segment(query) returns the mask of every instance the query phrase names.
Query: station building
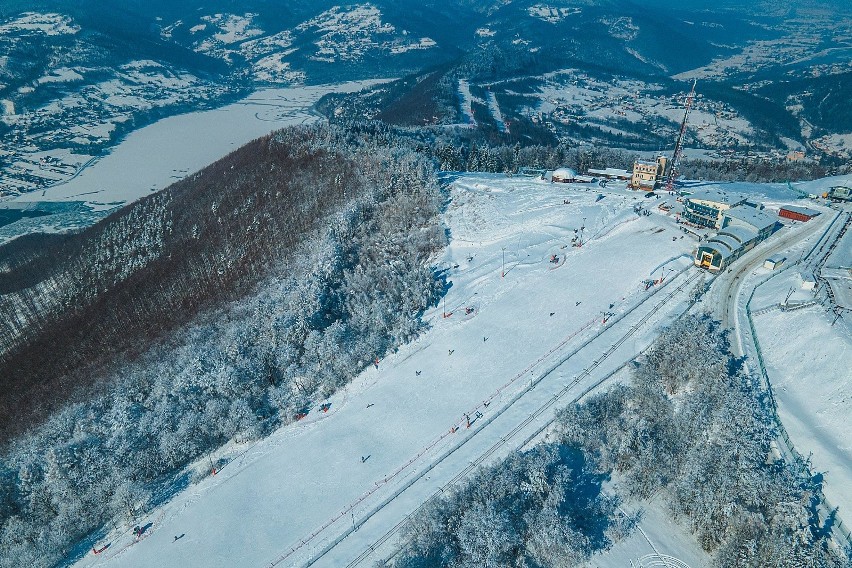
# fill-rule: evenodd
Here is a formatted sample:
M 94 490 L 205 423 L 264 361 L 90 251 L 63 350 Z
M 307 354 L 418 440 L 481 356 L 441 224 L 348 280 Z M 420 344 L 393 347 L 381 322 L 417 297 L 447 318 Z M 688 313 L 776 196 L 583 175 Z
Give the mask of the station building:
M 742 205 L 724 211 L 720 223 L 720 230 L 715 234 L 699 245 L 694 258 L 694 265 L 715 272 L 721 271 L 745 253 L 772 234 L 777 224 L 775 218 L 753 207 Z
M 685 220 L 700 226 L 718 229 L 722 228 L 723 217 L 726 211 L 742 206 L 746 206 L 756 209 L 762 209 L 763 205 L 749 201 L 746 195 L 720 190 L 707 190 L 693 193 L 684 199 L 684 209 L 683 216 Z

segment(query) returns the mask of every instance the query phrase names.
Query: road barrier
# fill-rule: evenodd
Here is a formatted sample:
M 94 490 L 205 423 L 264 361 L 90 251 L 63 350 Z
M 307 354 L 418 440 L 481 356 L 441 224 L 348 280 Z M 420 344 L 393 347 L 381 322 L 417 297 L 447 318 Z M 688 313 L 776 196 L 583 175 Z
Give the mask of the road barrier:
M 755 293 L 758 288 L 775 275 L 765 279 L 753 288 L 745 307 L 746 314 L 753 347 L 757 357 L 759 374 L 765 389 L 774 420 L 779 432 L 779 437 L 788 453 L 793 457 L 793 464 L 798 470 L 799 475 L 803 478 L 809 479 L 813 477 L 809 464 L 809 460 L 802 456 L 795 447 L 778 414 L 778 407 L 766 367 L 765 361 L 753 321 L 750 305 Z M 852 546 L 852 534 L 848 527 L 844 527 L 842 519 L 836 516 L 837 507 L 830 505 L 821 489 L 818 494 L 819 503 L 817 512 L 822 522 L 826 522 L 834 512 L 836 521 L 830 528 L 839 541 L 845 540 L 847 546 Z M 817 248 L 815 246 L 809 255 Z

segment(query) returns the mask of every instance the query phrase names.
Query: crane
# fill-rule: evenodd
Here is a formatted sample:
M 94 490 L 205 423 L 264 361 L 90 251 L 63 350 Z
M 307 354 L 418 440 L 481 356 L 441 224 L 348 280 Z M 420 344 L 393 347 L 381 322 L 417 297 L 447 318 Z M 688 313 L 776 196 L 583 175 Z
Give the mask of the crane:
M 687 98 L 685 106 L 685 112 L 676 143 L 672 159 L 666 186 L 666 190 L 670 192 L 673 191 L 674 185 L 677 175 L 677 169 L 682 153 L 685 134 L 689 115 L 695 95 L 696 80 L 694 80 L 691 90 Z

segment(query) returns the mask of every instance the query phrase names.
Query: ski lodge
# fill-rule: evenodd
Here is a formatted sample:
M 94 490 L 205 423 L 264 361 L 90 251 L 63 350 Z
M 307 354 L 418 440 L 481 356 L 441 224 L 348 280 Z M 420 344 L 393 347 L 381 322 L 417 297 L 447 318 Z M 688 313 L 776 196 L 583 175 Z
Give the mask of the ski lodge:
M 699 245 L 695 255 L 694 265 L 715 272 L 723 270 L 742 255 L 772 234 L 776 226 L 775 218 L 751 206 L 738 206 L 725 211 L 721 217 L 721 229 L 705 242 Z
M 693 193 L 684 199 L 684 211 L 683 216 L 685 220 L 699 226 L 719 229 L 723 227 L 723 217 L 726 212 L 738 207 L 745 206 L 756 209 L 763 209 L 762 204 L 750 202 L 745 195 L 718 190 L 707 190 Z

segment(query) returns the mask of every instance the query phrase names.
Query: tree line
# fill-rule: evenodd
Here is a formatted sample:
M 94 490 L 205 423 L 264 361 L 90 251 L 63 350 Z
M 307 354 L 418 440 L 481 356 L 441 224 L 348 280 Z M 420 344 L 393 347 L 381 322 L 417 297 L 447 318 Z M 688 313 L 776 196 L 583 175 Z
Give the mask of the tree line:
M 713 565 L 722 568 L 746 567 L 839 568 L 852 565 L 852 550 L 839 551 L 830 541 L 830 520 L 821 523 L 816 511 L 821 489 L 819 476 L 801 476 L 801 464 L 791 463 L 772 453 L 771 442 L 778 436 L 774 418 L 759 384 L 731 356 L 725 333 L 707 316 L 687 315 L 664 331 L 632 372 L 631 380 L 559 411 L 550 440 L 481 470 L 449 495 L 432 501 L 405 526 L 401 548 L 392 566 L 515 566 L 564 567 L 584 565 L 592 556 L 631 531 L 637 520 L 617 514 L 615 508 L 620 501 L 641 501 L 659 493 L 671 514 L 689 526 L 702 548 L 711 554 Z M 600 490 L 603 479 L 609 480 L 609 493 Z
M 516 142 L 506 143 L 504 136 L 480 130 L 455 127 L 416 127 L 404 128 L 373 124 L 370 128 L 379 128 L 412 141 L 417 151 L 432 160 L 440 170 L 516 174 L 523 168 L 552 170 L 561 167 L 569 167 L 582 174 L 590 168 L 599 169 L 608 167 L 631 170 L 636 159 L 647 157 L 647 153 L 595 145 L 573 145 L 528 131 Z M 702 159 L 684 159 L 678 167 L 682 178 L 710 181 L 744 181 L 760 183 L 772 183 L 810 180 L 852 172 L 852 163 L 825 156 L 819 160 L 789 161 L 785 159 L 756 158 Z M 364 121 L 340 119 L 339 123 L 345 127 L 364 128 Z M 512 122 L 511 128 L 516 129 L 524 125 Z M 331 99 L 323 101 L 330 106 Z
M 50 409 L 24 434 L 9 438 L 0 456 L 0 566 L 49 566 L 85 553 L 106 526 L 129 522 L 165 499 L 192 474 L 184 468 L 230 440 L 244 441 L 261 437 L 327 398 L 372 362 L 423 330 L 422 313 L 444 289 L 430 262 L 447 240 L 438 218 L 444 199 L 431 165 L 405 145 L 368 130 L 344 132 L 332 127 L 291 128 L 265 137 L 173 187 L 107 219 L 89 231 L 53 242 L 60 249 L 39 254 L 23 252 L 3 284 L 51 281 L 52 297 L 65 297 L 37 314 L 35 340 L 25 336 L 23 349 L 8 351 L 3 384 L 10 396 L 14 396 L 15 376 L 6 374 L 10 360 L 23 369 L 28 362 L 18 354 L 32 355 Z M 88 381 L 93 388 L 69 398 L 71 380 Z M 51 355 L 65 364 L 50 366 Z M 99 343 L 108 356 L 95 354 Z M 35 277 L 40 262 L 44 278 Z M 62 359 L 64 350 L 78 351 Z

